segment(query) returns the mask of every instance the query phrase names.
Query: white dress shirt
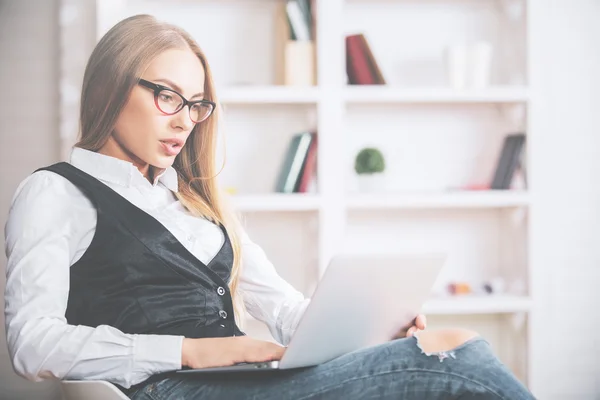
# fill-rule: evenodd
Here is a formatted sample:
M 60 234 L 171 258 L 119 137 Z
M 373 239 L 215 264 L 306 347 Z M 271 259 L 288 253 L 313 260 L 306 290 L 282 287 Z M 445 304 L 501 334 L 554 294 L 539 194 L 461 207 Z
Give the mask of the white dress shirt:
M 5 296 L 5 312 L 8 347 L 15 372 L 28 379 L 37 381 L 47 378 L 108 380 L 127 388 L 146 379 L 153 374 L 181 368 L 182 336 L 126 334 L 111 326 L 103 325 L 95 327 L 69 325 L 65 318 L 69 289 L 69 269 L 84 253 L 92 241 L 97 221 L 96 209 L 87 197 L 74 185 L 62 176 L 49 171 L 39 171 L 22 180 L 14 195 L 5 229 L 5 249 L 8 260 Z M 206 265 L 217 253 L 225 240 L 221 229 L 210 221 L 191 215 L 172 193 L 177 191 L 177 172 L 169 167 L 151 184 L 132 163 L 108 156 L 74 147 L 69 163 L 97 178 L 132 203 L 158 220 L 195 256 Z M 248 313 L 268 326 L 275 339 L 286 345 L 309 301 L 299 292 L 281 278 L 261 248 L 250 240 L 246 232 L 241 232 L 242 266 L 239 284 Z

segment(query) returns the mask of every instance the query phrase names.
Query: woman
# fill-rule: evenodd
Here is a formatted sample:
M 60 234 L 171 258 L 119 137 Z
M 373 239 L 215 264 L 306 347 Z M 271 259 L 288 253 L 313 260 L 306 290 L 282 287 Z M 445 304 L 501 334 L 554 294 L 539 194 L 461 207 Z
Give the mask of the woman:
M 70 163 L 59 163 L 36 171 L 22 182 L 14 197 L 6 228 L 7 275 L 6 306 L 7 340 L 15 372 L 29 379 L 101 379 L 116 383 L 132 399 L 340 398 L 433 399 L 453 397 L 476 398 L 528 399 L 532 396 L 491 353 L 488 343 L 467 330 L 420 331 L 419 344 L 411 335 L 426 326 L 422 315 L 403 337 L 311 368 L 254 375 L 215 375 L 187 378 L 168 373 L 185 367 L 200 368 L 279 359 L 285 347 L 244 336 L 233 317 L 241 306 L 268 325 L 276 340 L 286 345 L 309 301 L 278 276 L 262 250 L 249 239 L 219 198 L 214 166 L 217 118 L 216 96 L 207 59 L 192 38 L 179 28 L 159 22 L 149 16 L 136 16 L 120 22 L 103 37 L 92 53 L 84 77 L 81 106 L 81 138 L 73 150 Z

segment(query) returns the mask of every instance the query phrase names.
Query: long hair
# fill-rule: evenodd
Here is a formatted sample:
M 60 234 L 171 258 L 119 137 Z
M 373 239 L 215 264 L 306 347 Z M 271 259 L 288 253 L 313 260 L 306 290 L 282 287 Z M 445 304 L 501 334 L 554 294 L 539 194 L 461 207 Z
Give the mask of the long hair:
M 110 29 L 100 40 L 90 56 L 84 75 L 80 113 L 80 139 L 74 146 L 97 152 L 111 136 L 116 121 L 126 103 L 133 88 L 151 61 L 165 50 L 176 48 L 188 48 L 198 57 L 205 71 L 204 97 L 218 104 L 211 71 L 204 54 L 192 37 L 180 27 L 159 21 L 149 15 L 137 15 L 123 20 Z M 217 224 L 223 225 L 227 231 L 233 248 L 233 267 L 229 284 L 238 320 L 243 310 L 243 302 L 237 289 L 241 263 L 240 258 L 239 219 L 222 198 L 216 182 L 217 171 L 215 166 L 219 111 L 218 106 L 210 118 L 196 125 L 173 165 L 178 174 L 179 188 L 177 196 L 183 205 L 194 215 L 206 218 Z

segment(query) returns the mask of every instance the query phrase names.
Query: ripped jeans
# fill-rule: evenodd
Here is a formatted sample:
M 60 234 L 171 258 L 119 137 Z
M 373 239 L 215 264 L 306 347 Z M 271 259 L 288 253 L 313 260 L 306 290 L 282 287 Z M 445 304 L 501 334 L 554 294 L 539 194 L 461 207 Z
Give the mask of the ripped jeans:
M 432 354 L 423 353 L 415 337 L 392 341 L 344 355 L 321 365 L 294 370 L 278 370 L 272 371 L 179 376 L 167 378 L 144 386 L 129 395 L 134 400 L 192 399 L 213 400 L 255 399 L 259 400 L 344 399 L 400 399 L 404 400 L 455 399 L 498 399 L 511 400 L 534 399 L 531 394 L 493 354 L 487 341 L 478 336 L 449 351 Z

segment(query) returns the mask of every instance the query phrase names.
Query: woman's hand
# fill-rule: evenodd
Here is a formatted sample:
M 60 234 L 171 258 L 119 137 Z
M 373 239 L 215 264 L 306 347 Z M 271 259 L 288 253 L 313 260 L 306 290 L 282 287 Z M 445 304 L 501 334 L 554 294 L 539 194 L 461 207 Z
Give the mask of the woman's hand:
M 424 314 L 419 314 L 412 322 L 410 325 L 405 327 L 398 332 L 392 339 L 396 339 L 413 336 L 417 331 L 426 329 L 426 318 Z
M 186 337 L 183 341 L 182 352 L 182 366 L 192 368 L 203 368 L 227 366 L 242 362 L 262 362 L 266 361 L 279 360 L 283 355 L 285 348 L 277 344 L 271 342 L 253 339 L 247 336 L 237 336 L 235 337 L 191 339 Z

